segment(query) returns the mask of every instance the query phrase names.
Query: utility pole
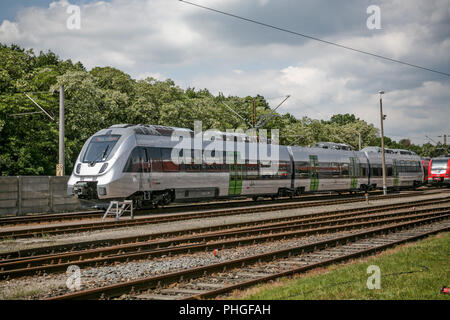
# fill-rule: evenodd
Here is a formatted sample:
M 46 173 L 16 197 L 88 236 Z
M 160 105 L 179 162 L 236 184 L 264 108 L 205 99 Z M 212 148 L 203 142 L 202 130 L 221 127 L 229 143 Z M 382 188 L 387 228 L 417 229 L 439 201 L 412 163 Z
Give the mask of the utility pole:
M 64 87 L 62 84 L 59 89 L 59 138 L 58 163 L 56 166 L 56 176 L 63 176 L 65 173 L 65 155 L 64 132 L 64 126 L 65 128 L 64 119 Z M 32 98 L 26 93 L 24 93 L 26 97 L 32 101 L 41 111 L 37 112 L 29 112 L 10 115 L 13 116 L 18 116 L 34 114 L 39 113 L 43 113 L 47 116 L 53 121 L 56 119 L 53 117 Z
M 381 139 L 382 159 L 382 168 L 383 188 L 383 195 L 387 195 L 386 176 L 385 155 L 384 140 L 383 122 L 384 118 L 382 107 L 382 94 L 384 94 L 384 91 L 379 91 L 380 97 L 380 110 L 381 130 Z
M 447 140 L 447 134 L 442 134 L 444 135 L 438 136 L 439 138 L 442 137 L 443 139 L 443 145 L 444 153 L 446 154 L 448 153 Z
M 65 155 L 64 132 L 65 125 L 64 120 L 64 87 L 65 86 L 61 85 L 59 91 L 59 152 L 58 163 L 56 167 L 56 175 L 59 176 L 64 176 L 65 172 Z
M 253 96 L 252 100 L 253 106 L 253 128 L 255 128 L 256 124 L 256 112 L 255 99 Z

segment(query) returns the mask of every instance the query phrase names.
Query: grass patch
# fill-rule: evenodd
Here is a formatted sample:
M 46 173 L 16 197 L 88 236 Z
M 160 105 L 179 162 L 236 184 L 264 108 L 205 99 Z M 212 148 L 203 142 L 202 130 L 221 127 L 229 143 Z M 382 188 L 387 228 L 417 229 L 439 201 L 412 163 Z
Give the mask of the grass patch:
M 343 265 L 336 265 L 311 271 L 293 278 L 285 278 L 270 284 L 266 284 L 241 292 L 235 292 L 231 298 L 238 299 L 297 300 L 302 299 L 310 300 L 337 299 L 438 299 L 450 300 L 450 295 L 439 293 L 442 286 L 450 286 L 450 233 L 446 232 L 415 243 L 402 245 L 377 255 L 348 262 Z M 367 289 L 367 280 L 373 273 L 367 274 L 367 267 L 374 264 L 381 269 L 381 289 Z

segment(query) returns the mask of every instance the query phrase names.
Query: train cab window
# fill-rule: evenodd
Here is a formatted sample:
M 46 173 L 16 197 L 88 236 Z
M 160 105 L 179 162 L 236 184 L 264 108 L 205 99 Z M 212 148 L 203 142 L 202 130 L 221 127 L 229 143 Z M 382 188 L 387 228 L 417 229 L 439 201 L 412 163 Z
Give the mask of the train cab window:
M 172 148 L 161 148 L 161 152 L 162 168 L 164 172 L 176 172 L 180 170 L 180 167 L 178 163 L 179 160 L 178 157 L 175 160 L 172 156 Z
M 298 161 L 300 162 L 295 162 L 295 178 L 309 178 L 309 162 L 303 161 Z
M 102 162 L 107 160 L 112 150 L 119 139 L 121 135 L 99 135 L 95 136 L 91 139 L 83 157 L 83 163 L 89 163 Z
M 448 161 L 450 160 L 446 159 L 433 159 L 431 165 L 431 170 L 445 170 L 447 169 Z

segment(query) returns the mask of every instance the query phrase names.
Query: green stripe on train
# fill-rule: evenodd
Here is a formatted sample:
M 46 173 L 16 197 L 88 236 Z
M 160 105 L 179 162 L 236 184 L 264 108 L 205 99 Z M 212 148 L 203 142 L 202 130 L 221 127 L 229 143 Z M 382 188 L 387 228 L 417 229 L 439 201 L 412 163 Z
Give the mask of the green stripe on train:
M 232 157 L 233 161 L 232 159 L 233 164 L 230 164 L 229 185 L 229 189 L 228 194 L 231 195 L 237 195 L 241 194 L 242 190 L 242 178 L 243 180 L 242 171 L 242 164 L 237 164 L 237 159 L 239 155 L 239 152 L 227 152 L 227 158 Z
M 318 163 L 318 156 L 316 155 L 311 155 L 309 156 L 310 160 L 310 191 L 317 191 L 319 186 L 319 178 L 317 169 Z
M 358 173 L 359 168 L 357 165 L 357 159 L 354 157 L 350 157 L 350 169 L 349 167 L 350 173 L 350 178 L 351 176 L 350 185 L 350 189 L 356 189 L 358 185 Z

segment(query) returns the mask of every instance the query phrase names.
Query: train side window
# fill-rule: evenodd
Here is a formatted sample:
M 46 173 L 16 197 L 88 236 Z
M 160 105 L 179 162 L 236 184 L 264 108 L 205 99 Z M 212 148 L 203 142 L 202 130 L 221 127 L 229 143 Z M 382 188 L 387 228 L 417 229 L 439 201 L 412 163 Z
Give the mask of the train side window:
M 175 162 L 178 161 L 178 159 L 173 159 L 172 156 L 172 148 L 161 148 L 161 150 L 162 168 L 164 172 L 176 172 L 180 170 L 179 165 Z
M 339 163 L 333 163 L 335 162 L 331 163 L 331 169 L 332 175 L 335 179 L 336 178 L 340 177 L 340 167 Z
M 142 161 L 141 164 L 141 168 L 142 172 L 150 172 L 151 166 L 148 155 L 147 150 L 145 147 L 139 147 L 140 155 Z
M 148 157 L 150 158 L 151 166 L 151 171 L 154 172 L 161 172 L 162 170 L 161 152 L 160 148 L 152 147 L 148 147 L 147 150 Z
M 373 177 L 377 177 L 381 176 L 381 168 L 379 167 L 372 167 L 372 175 Z
M 250 164 L 248 159 L 247 158 L 245 167 L 246 177 L 247 180 L 255 180 L 259 179 L 259 164 L 251 163 Z
M 299 162 L 295 162 L 295 177 L 298 178 L 309 178 L 309 163 L 305 161 L 301 161 Z
M 348 177 L 349 175 L 349 164 L 347 163 L 341 163 L 341 173 L 342 177 Z
M 187 162 L 185 165 L 185 170 L 188 172 L 197 172 L 201 171 L 202 165 L 201 163 L 195 163 L 195 160 L 198 159 L 202 160 L 202 155 L 201 150 L 195 150 L 191 149 L 190 151 L 191 153 L 190 158 L 190 162 Z
M 365 163 L 361 163 L 360 165 L 361 177 L 366 177 L 367 175 L 367 164 Z
M 132 151 L 126 164 L 124 168 L 124 172 L 142 172 L 141 158 L 140 155 L 140 149 L 141 148 L 137 147 L 132 150 Z
M 319 178 L 329 178 L 331 175 L 330 166 L 329 168 L 330 164 L 331 163 L 319 162 L 317 169 Z
M 278 168 L 278 178 L 281 179 L 286 179 L 290 177 L 290 162 L 280 160 Z
M 393 176 L 393 167 L 392 166 L 388 166 L 387 169 L 387 176 Z

